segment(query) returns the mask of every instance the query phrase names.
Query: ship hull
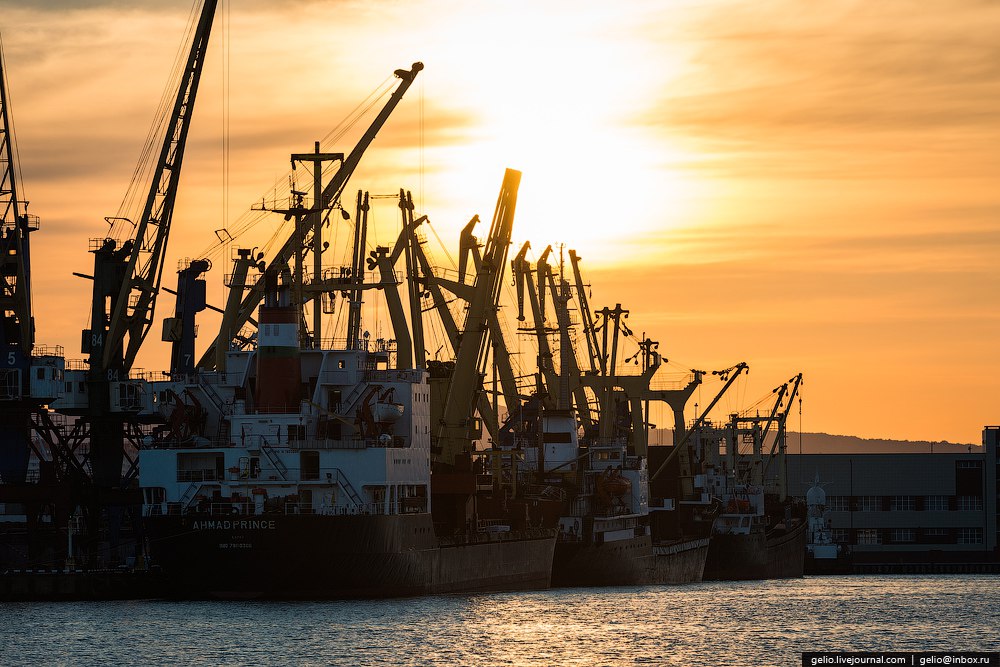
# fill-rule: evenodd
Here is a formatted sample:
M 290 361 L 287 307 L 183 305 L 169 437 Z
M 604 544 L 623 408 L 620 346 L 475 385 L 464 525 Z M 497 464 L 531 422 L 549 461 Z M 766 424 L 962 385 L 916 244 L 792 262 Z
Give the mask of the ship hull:
M 767 535 L 763 532 L 736 535 L 722 534 L 712 534 L 704 575 L 704 580 L 743 580 L 797 578 L 803 576 L 807 535 L 805 523 L 793 527 L 790 531 Z
M 600 543 L 577 541 L 560 541 L 556 543 L 552 572 L 552 585 L 562 587 L 636 585 L 652 583 L 653 563 L 653 552 L 651 539 L 648 534 Z
M 296 515 L 151 517 L 146 523 L 151 562 L 162 569 L 174 597 L 323 599 L 389 597 L 434 593 L 548 588 L 555 537 L 551 532 L 480 534 L 469 539 L 441 541 L 435 538 L 430 514 L 398 515 Z
M 658 544 L 654 546 L 654 559 L 653 584 L 673 584 L 696 583 L 702 581 L 709 550 L 710 540 L 705 538 L 690 540 L 683 540 L 666 544 Z

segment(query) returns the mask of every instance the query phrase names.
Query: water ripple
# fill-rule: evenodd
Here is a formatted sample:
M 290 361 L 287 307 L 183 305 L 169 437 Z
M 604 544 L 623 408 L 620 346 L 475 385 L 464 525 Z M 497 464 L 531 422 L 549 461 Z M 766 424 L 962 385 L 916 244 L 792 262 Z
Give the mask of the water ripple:
M 707 583 L 689 586 L 551 590 L 543 592 L 304 603 L 130 601 L 83 603 L 25 603 L 0 605 L 0 664 L 7 665 L 258 665 L 417 666 L 458 665 L 548 666 L 609 665 L 675 665 L 689 667 L 725 665 L 799 665 L 801 652 L 813 650 L 996 650 L 1000 633 L 1000 577 L 963 575 L 822 577 L 768 582 Z

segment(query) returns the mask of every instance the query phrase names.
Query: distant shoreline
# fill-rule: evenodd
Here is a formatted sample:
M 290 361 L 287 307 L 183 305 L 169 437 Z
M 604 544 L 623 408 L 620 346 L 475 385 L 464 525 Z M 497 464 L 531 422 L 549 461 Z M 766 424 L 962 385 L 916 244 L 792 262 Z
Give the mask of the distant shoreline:
M 982 451 L 982 444 L 968 443 L 955 443 L 943 441 L 917 441 L 864 438 L 853 436 L 802 432 L 801 437 L 801 454 L 892 453 L 970 453 L 978 453 Z M 650 442 L 651 446 L 672 444 L 672 433 L 666 429 L 655 429 L 650 434 Z M 787 452 L 794 455 L 800 453 L 800 438 L 798 432 L 789 432 L 787 436 Z

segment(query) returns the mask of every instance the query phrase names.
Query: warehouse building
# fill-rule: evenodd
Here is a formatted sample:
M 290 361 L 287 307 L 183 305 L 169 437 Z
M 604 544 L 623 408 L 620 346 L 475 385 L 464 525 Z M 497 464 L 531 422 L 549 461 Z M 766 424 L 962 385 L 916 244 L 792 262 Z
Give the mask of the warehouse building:
M 817 477 L 825 491 L 834 541 L 857 563 L 999 562 L 998 521 L 1000 502 L 997 485 L 1000 426 L 987 426 L 983 432 L 983 447 L 964 453 L 788 454 L 788 486 L 790 495 L 803 499 Z

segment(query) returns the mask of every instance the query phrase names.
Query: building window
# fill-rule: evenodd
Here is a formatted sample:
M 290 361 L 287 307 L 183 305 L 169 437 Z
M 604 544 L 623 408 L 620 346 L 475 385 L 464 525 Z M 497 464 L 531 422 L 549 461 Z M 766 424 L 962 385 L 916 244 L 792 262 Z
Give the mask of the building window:
M 831 511 L 849 511 L 849 496 L 827 496 L 827 508 Z
M 924 511 L 948 511 L 949 507 L 948 496 L 942 496 L 926 496 L 924 500 Z
M 958 531 L 958 535 L 957 544 L 983 544 L 983 528 L 960 528 Z
M 288 442 L 296 442 L 305 440 L 305 426 L 300 424 L 289 424 L 287 427 Z
M 877 496 L 860 496 L 857 498 L 858 504 L 858 510 L 864 512 L 872 512 L 881 511 L 882 507 L 881 501 L 881 497 Z
M 890 536 L 893 543 L 912 543 L 916 541 L 916 533 L 915 529 L 903 528 L 896 528 L 891 530 Z
M 890 499 L 890 511 L 914 511 L 916 508 L 915 497 L 911 496 L 892 496 Z
M 949 535 L 948 529 L 944 528 L 928 528 L 923 531 L 924 536 L 929 543 L 946 543 Z
M 981 511 L 983 508 L 982 498 L 978 496 L 957 496 L 957 509 L 960 511 Z
M 848 529 L 831 529 L 831 536 L 832 540 L 836 543 L 846 543 L 848 540 Z
M 977 470 L 981 468 L 981 462 L 973 460 L 958 460 L 957 463 L 957 468 L 960 469 L 977 469 Z
M 857 532 L 857 545 L 876 545 L 881 544 L 881 537 L 878 529 L 859 529 Z

